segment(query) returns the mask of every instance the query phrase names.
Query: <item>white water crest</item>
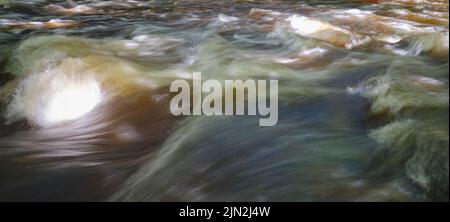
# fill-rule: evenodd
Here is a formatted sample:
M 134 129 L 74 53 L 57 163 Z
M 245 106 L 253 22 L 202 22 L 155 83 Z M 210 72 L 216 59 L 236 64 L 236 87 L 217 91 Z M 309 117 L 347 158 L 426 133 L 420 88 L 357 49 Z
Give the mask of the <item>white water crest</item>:
M 59 65 L 55 67 L 46 67 L 43 71 L 30 74 L 20 83 L 7 110 L 6 116 L 9 121 L 13 121 L 17 119 L 24 118 L 40 126 L 50 126 L 64 121 L 77 119 L 95 108 L 102 100 L 102 93 L 100 84 L 97 81 L 94 74 L 85 72 L 83 62 L 77 59 L 67 58 Z

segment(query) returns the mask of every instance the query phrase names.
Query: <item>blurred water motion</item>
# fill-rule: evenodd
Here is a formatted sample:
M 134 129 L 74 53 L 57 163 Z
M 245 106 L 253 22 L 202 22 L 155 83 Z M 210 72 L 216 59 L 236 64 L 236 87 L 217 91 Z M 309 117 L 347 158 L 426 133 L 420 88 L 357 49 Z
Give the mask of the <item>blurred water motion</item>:
M 448 71 L 449 26 L 448 28 L 448 0 L 342 1 L 209 1 L 195 0 L 173 1 L 94 1 L 0 0 L 0 96 L 1 100 L 0 145 L 0 200 L 15 201 L 356 201 L 448 201 L 449 102 Z M 274 127 L 258 127 L 256 116 L 197 116 L 175 117 L 169 112 L 169 85 L 174 79 L 192 79 L 191 73 L 200 71 L 204 79 L 277 79 L 279 83 L 279 122 Z

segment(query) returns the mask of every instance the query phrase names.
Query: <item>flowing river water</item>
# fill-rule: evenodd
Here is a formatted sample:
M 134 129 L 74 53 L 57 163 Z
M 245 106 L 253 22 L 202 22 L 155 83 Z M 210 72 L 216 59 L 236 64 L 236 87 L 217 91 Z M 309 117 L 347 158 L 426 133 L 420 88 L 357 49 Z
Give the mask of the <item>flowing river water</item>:
M 449 43 L 448 0 L 359 0 L 309 1 L 253 0 L 211 1 L 204 0 L 94 1 L 0 0 L 0 200 L 13 201 L 331 201 L 448 201 L 449 171 Z M 201 72 L 204 79 L 252 79 L 279 80 L 279 120 L 274 127 L 259 127 L 257 116 L 173 116 L 168 109 L 173 94 L 169 90 L 170 83 L 177 79 L 191 80 L 193 72 Z

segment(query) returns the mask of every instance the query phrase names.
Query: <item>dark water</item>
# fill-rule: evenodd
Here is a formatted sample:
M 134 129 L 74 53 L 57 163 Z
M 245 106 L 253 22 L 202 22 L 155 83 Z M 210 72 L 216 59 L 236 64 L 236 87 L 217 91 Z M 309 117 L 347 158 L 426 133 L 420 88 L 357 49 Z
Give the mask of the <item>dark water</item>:
M 449 43 L 448 4 L 447 0 L 345 1 L 206 1 L 197 0 L 175 1 L 38 1 L 0 0 L 0 96 L 1 100 L 0 145 L 0 200 L 13 201 L 352 201 L 448 201 L 449 102 L 448 79 L 448 47 Z M 202 72 L 203 79 L 276 79 L 279 83 L 279 120 L 274 127 L 259 127 L 257 116 L 173 116 L 169 110 L 170 99 L 169 84 L 176 79 L 192 79 L 191 72 Z

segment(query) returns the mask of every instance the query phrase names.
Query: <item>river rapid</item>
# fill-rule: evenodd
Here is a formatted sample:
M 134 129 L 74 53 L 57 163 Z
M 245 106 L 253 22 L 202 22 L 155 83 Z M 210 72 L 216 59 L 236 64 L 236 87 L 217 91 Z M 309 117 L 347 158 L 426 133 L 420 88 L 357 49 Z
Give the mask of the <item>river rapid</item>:
M 241 0 L 209 1 L 205 0 L 95 1 L 0 0 L 0 200 L 5 201 L 448 201 L 449 171 L 449 25 L 448 0 L 345 0 L 323 1 Z M 228 80 L 241 79 L 278 80 L 279 111 L 277 125 L 269 127 L 258 126 L 258 116 L 174 116 L 169 109 L 173 94 L 168 90 L 171 82 L 178 79 L 192 80 L 192 72 L 201 72 L 204 79 Z

